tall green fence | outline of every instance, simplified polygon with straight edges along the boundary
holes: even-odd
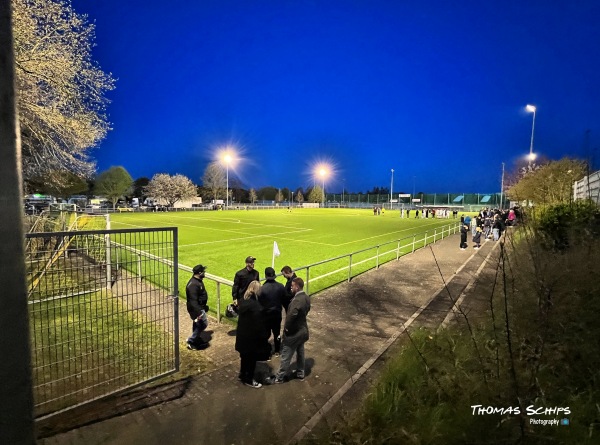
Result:
[[[399,193],[394,193],[394,198],[393,207],[429,206],[448,207],[461,207],[467,210],[477,210],[484,207],[497,208],[506,207],[506,198],[499,193],[419,193],[411,194],[407,197],[398,197]],[[326,200],[329,206],[367,207],[371,207],[376,205],[381,206],[390,207],[390,194],[356,194],[326,193]]]

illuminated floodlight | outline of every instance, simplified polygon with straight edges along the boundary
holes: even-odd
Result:
[[[533,153],[534,133],[535,124],[536,112],[536,107],[533,105],[528,104],[527,106],[526,104],[526,110],[533,113],[532,127],[530,143],[530,151],[528,156],[529,162],[529,167],[531,167],[531,163],[535,158],[535,154]]]
[[[329,164],[323,163],[321,163],[316,166],[315,171],[315,176],[319,176],[322,180],[322,191],[323,195],[322,206],[324,209],[325,205],[325,179],[331,175],[333,168]]]
[[[230,146],[228,146],[218,151],[217,157],[220,161],[225,163],[226,167],[226,208],[230,207],[229,206],[229,168],[232,163],[237,159],[235,150]]]

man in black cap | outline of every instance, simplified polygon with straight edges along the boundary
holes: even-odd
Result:
[[[263,308],[264,319],[269,337],[272,333],[274,340],[274,355],[279,357],[281,340],[280,337],[282,314],[282,302],[286,297],[285,286],[275,280],[275,270],[271,267],[266,267],[265,272],[266,280],[262,286],[258,300],[261,304]]]
[[[256,259],[252,256],[248,256],[245,261],[246,267],[235,273],[234,282],[232,289],[232,296],[235,301],[239,304],[243,299],[244,294],[249,285],[253,281],[260,281],[259,277],[259,273],[254,268],[254,263]]]
[[[200,337],[200,333],[206,329],[208,325],[208,320],[206,312],[208,311],[207,301],[208,295],[203,283],[206,267],[200,264],[193,267],[193,275],[186,286],[187,309],[190,316],[193,321],[192,334],[187,340],[187,348],[191,350],[200,350],[207,346],[207,343]]]

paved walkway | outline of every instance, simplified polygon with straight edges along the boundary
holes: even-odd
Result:
[[[99,422],[40,440],[40,444],[118,444],[141,445],[181,443],[216,444],[282,444],[296,442],[338,418],[345,408],[353,408],[381,367],[389,348],[402,338],[405,326],[410,330],[422,326],[436,327],[445,319],[451,306],[448,292],[455,301],[462,294],[477,293],[477,275],[496,267],[495,261],[484,261],[493,253],[494,241],[486,242],[481,249],[461,251],[458,247],[460,236],[454,235],[431,246],[406,256],[318,294],[312,300],[312,309],[309,315],[310,341],[306,344],[307,376],[304,381],[293,380],[283,385],[266,386],[258,390],[244,386],[237,379],[239,364],[230,327],[225,325],[213,330],[214,343],[207,351],[199,352],[182,351],[182,362],[186,361],[186,353],[205,354],[215,367],[214,371],[193,378],[183,396],[171,401]],[[279,359],[258,364],[257,371],[265,377],[277,370]]]

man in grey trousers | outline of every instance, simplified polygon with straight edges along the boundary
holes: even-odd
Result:
[[[293,355],[297,354],[297,363],[295,377],[301,380],[305,378],[305,363],[304,344],[309,338],[309,332],[307,322],[307,316],[310,310],[310,297],[303,291],[304,283],[302,278],[297,277],[292,280],[291,289],[294,296],[290,302],[286,316],[282,341],[281,359],[280,368],[276,376],[272,379],[273,383],[283,383],[288,373]]]

